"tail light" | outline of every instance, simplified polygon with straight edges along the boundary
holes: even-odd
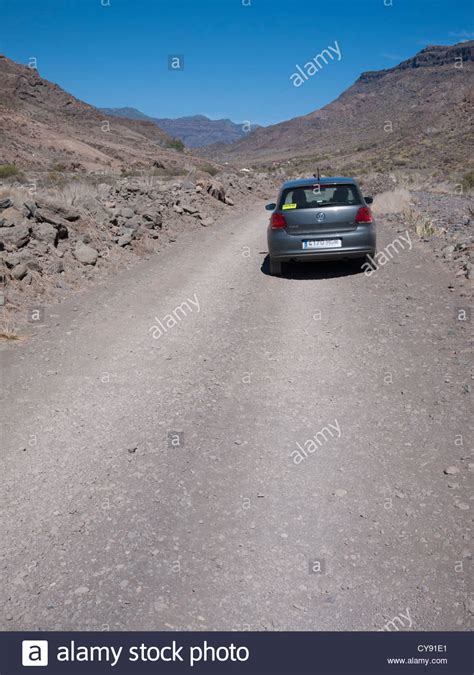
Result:
[[[282,214],[278,213],[273,213],[270,220],[271,229],[278,229],[285,228],[287,224],[285,218]]]
[[[369,208],[367,207],[363,207],[359,208],[355,218],[355,222],[358,223],[369,223],[373,222],[372,214]]]

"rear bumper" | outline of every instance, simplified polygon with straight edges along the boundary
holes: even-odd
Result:
[[[300,235],[289,235],[285,229],[268,230],[268,244],[269,254],[272,259],[283,261],[292,261],[336,260],[347,258],[361,258],[368,254],[373,254],[376,248],[376,236],[374,223],[358,226],[354,231],[337,233],[337,232]],[[302,250],[303,239],[330,239],[335,238],[343,240],[341,248],[314,250]]]

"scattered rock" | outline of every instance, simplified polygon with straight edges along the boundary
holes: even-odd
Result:
[[[5,199],[0,199],[0,210],[3,210],[13,206],[13,201],[9,198],[3,198]]]
[[[461,471],[455,466],[448,466],[444,471],[445,474],[448,475],[454,475],[459,473]]]
[[[347,493],[347,491],[343,489],[336,489],[332,494],[337,497],[344,497]]]
[[[129,229],[128,231],[123,234],[118,238],[117,243],[119,246],[123,247],[130,244],[132,241],[134,237],[134,233],[132,229]]]
[[[98,251],[90,246],[87,245],[82,242],[78,242],[74,249],[74,256],[77,260],[83,264],[91,265],[95,265],[98,257]]]
[[[41,272],[42,268],[38,259],[38,255],[35,255],[35,251],[28,248],[29,249],[24,249],[20,252],[19,256],[20,258],[20,262],[25,264],[28,269],[31,270]],[[41,241],[36,243],[42,243]]]
[[[26,211],[27,217],[32,218],[34,218],[36,211],[37,207],[35,202],[31,200],[28,200],[24,202],[24,206]]]
[[[447,245],[449,246],[445,246],[441,251],[441,252],[445,258],[451,258],[453,253],[454,253],[455,248],[454,245]]]
[[[19,264],[21,261],[20,254],[15,252],[4,256],[3,260],[8,268],[12,268]]]
[[[13,227],[24,219],[24,217],[20,210],[13,206],[9,206],[11,207],[6,208],[0,212],[0,227],[4,228],[8,228]]]
[[[141,215],[143,215],[144,223],[145,227],[150,228],[156,227],[161,228],[163,223],[163,219],[161,213],[157,212],[158,213],[152,213],[146,212]]]
[[[19,280],[23,279],[26,275],[28,271],[26,265],[21,263],[14,267],[11,273],[13,278],[17,280]]]
[[[141,227],[142,223],[142,217],[138,215],[134,215],[124,223],[123,227],[129,229],[137,230]]]
[[[7,228],[2,228],[0,231],[0,243],[13,245],[17,248],[21,248],[27,244],[30,238],[31,229],[28,223],[25,221],[16,224],[15,226]]]
[[[33,237],[38,240],[46,242],[52,245],[52,246],[56,246],[58,237],[58,233],[55,227],[51,224],[47,222],[40,222],[33,226]]]
[[[208,194],[222,202],[225,202],[226,196],[224,187],[222,183],[216,180],[212,180],[206,188]]]
[[[80,219],[80,213],[78,210],[68,206],[63,205],[59,205],[48,200],[36,198],[36,212],[32,215],[38,220],[48,219],[46,221],[53,224],[62,222],[62,219],[72,222],[76,221]]]
[[[107,219],[109,215],[105,206],[101,204],[98,200],[93,197],[85,197],[80,202],[80,207],[96,220],[102,221]]]
[[[49,244],[45,241],[40,240],[36,239],[32,239],[29,243],[29,251],[35,256],[43,256],[47,254],[50,249]],[[50,250],[55,250],[53,246]]]
[[[133,210],[130,208],[127,207],[120,209],[120,215],[124,218],[131,218],[135,215]]]
[[[198,213],[198,209],[194,206],[189,204],[182,204],[182,208],[185,213],[193,214],[197,214]]]
[[[50,268],[52,273],[54,274],[58,274],[64,271],[64,263],[62,259],[53,259],[50,264]]]

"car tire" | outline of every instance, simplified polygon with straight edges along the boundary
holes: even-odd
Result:
[[[282,273],[282,262],[271,258],[269,260],[269,270],[271,275],[276,276],[280,276]]]

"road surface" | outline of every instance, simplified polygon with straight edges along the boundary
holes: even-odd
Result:
[[[58,306],[46,308],[45,320],[25,342],[2,346],[4,380],[2,477],[1,628],[5,630],[435,630],[467,629],[469,618],[470,546],[466,534],[473,508],[468,492],[471,463],[468,430],[471,376],[466,325],[457,320],[456,309],[464,302],[450,286],[449,274],[416,241],[368,278],[356,264],[329,263],[292,268],[285,279],[268,276],[266,262],[266,215],[261,204],[211,228],[185,233],[166,250]],[[379,251],[399,235],[379,222]]]

